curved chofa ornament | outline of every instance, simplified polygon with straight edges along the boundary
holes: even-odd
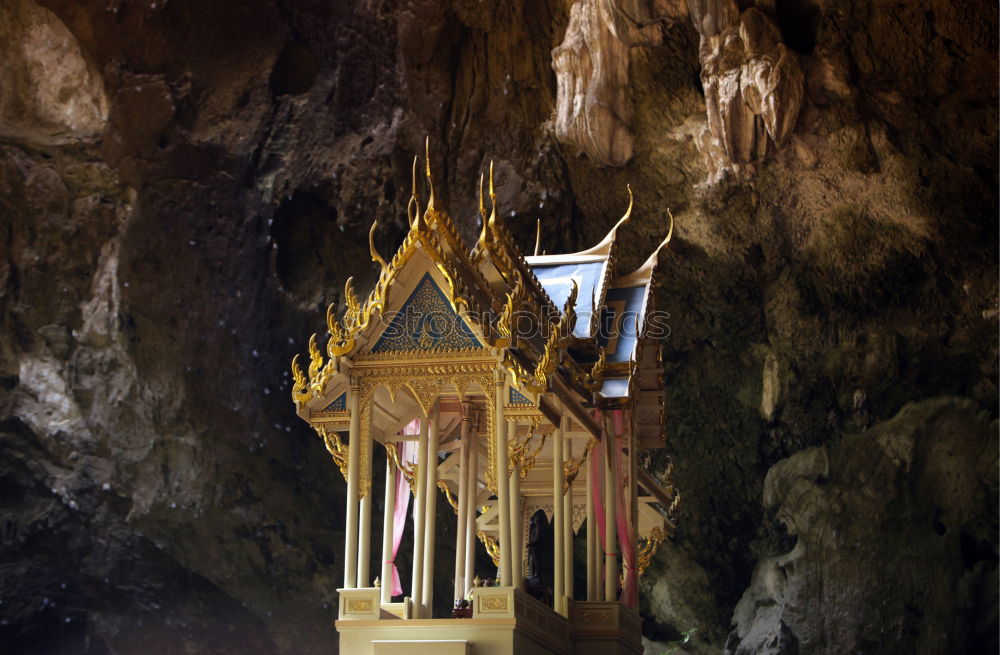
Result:
[[[578,527],[586,506],[586,480],[600,469],[607,477],[609,525],[618,524],[615,507],[637,507],[623,521],[629,539],[588,540],[588,558],[596,563],[602,553],[623,553],[603,561],[610,574],[605,597],[596,597],[596,579],[579,606],[589,603],[635,605],[631,592],[638,568],[653,556],[651,547],[638,553],[640,539],[672,534],[673,525],[665,514],[676,497],[661,490],[655,478],[627,465],[622,469],[586,466],[591,456],[620,443],[624,462],[644,450],[663,446],[660,340],[654,337],[653,278],[672,230],[642,268],[619,276],[615,259],[635,206],[630,188],[628,208],[598,244],[578,253],[525,255],[497,205],[492,164],[481,176],[479,214],[484,226],[470,251],[435,191],[432,169],[423,161],[426,204],[418,198],[419,161],[414,159],[412,194],[406,209],[408,231],[391,259],[376,248],[376,221],[367,232],[369,253],[378,270],[371,292],[359,298],[350,277],[344,285],[342,312],[332,304],[326,310],[327,342],[314,333],[308,340],[308,367],[297,354],[292,362],[292,396],[297,414],[313,428],[347,481],[343,588],[339,589],[341,619],[375,618],[385,609],[413,618],[434,618],[435,539],[448,532],[436,528],[436,512],[415,513],[414,551],[420,555],[402,605],[394,603],[392,584],[371,588],[371,579],[394,580],[395,503],[409,483],[420,508],[432,507],[440,488],[455,510],[455,569],[448,568],[456,600],[490,592],[492,601],[474,600],[473,613],[495,605],[514,617],[524,598],[512,590],[525,584],[522,557],[530,506],[552,507],[561,540]],[[407,620],[381,621],[370,630],[341,630],[342,652],[369,652],[372,639],[407,640],[415,625]],[[475,576],[494,578],[494,570],[475,570],[475,536],[479,533],[498,561],[498,589],[471,590]],[[372,554],[371,531],[360,525],[372,507],[385,507],[386,553]],[[386,451],[387,496],[383,503],[371,502],[375,444]],[[570,574],[557,584],[554,607],[533,610],[567,615],[573,593]],[[553,652],[586,652],[593,649],[586,635],[562,636]],[[620,622],[616,643],[638,644],[638,619]],[[554,551],[558,570],[573,572],[564,543]],[[620,563],[624,571],[621,595],[616,585]],[[622,427],[612,442],[607,425]],[[382,561],[381,571],[369,571],[371,561]],[[536,231],[535,253],[542,251],[540,233]],[[522,630],[512,622],[505,630]]]

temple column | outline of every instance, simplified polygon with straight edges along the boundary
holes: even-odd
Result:
[[[427,461],[428,419],[420,419],[420,431],[418,441],[416,493],[413,520],[413,537],[414,543],[413,550],[411,596],[413,618],[421,618],[423,569],[425,525],[425,516],[427,504],[426,489]]]
[[[511,566],[512,584],[516,587],[520,588],[523,579],[522,568],[523,559],[521,498],[520,471],[519,459],[515,459],[513,469],[510,478],[510,506],[511,528]],[[508,435],[516,436],[517,424],[513,421],[508,421]]]
[[[508,434],[504,408],[504,400],[507,384],[505,371],[498,370],[496,374],[495,405],[496,455],[495,469],[497,484],[500,554],[500,586],[512,586],[512,563],[509,477],[507,472],[508,452]]]
[[[477,507],[478,491],[478,437],[472,432],[471,417],[469,423],[469,432],[470,440],[466,451],[467,491],[469,498],[463,520],[466,541],[463,582],[464,582],[463,597],[469,594],[475,575],[476,544],[475,529],[475,523]]]
[[[383,529],[382,552],[382,560],[380,577],[381,581],[381,600],[383,604],[392,602],[392,571],[395,498],[395,473],[393,463],[387,452],[386,459]]]
[[[553,433],[552,470],[553,526],[554,548],[553,559],[554,587],[553,594],[554,609],[558,614],[567,615],[564,607],[565,585],[565,540],[564,517],[565,509],[562,490],[563,482],[563,428],[564,422],[560,419],[560,424]]]
[[[356,379],[352,379],[350,392],[348,398],[350,417],[349,428],[346,523],[344,588],[353,588],[357,580],[358,531],[359,511],[358,501],[360,433],[360,385]]]
[[[358,544],[357,587],[361,588],[370,587],[372,581],[370,577],[370,557],[371,509],[372,489],[360,500],[360,514]],[[371,463],[369,460],[369,479],[371,479],[370,470]]]
[[[605,474],[605,531],[604,540],[605,562],[605,573],[604,592],[606,601],[615,601],[617,597],[618,577],[616,528],[617,530],[617,515],[615,497],[618,483],[617,476],[617,469],[614,465],[615,436],[607,428],[608,420],[605,416],[605,444],[607,463]]]
[[[572,484],[569,484],[563,497],[564,511],[564,593],[567,598],[572,598],[574,594],[574,583],[573,579],[574,569],[573,546],[573,491]],[[567,439],[564,445],[564,458],[569,462],[572,458],[572,441]],[[568,430],[568,417],[563,417],[564,433]],[[566,610],[568,611],[568,604]]]
[[[469,402],[461,401],[460,448],[456,454],[459,458],[459,473],[458,506],[456,521],[456,550],[454,576],[454,600],[464,599],[465,591],[464,579],[467,539],[467,531],[465,524],[469,501],[467,466],[468,458],[471,420]]]
[[[426,445],[427,450],[426,459],[426,481],[425,536],[424,538],[422,592],[421,596],[422,618],[432,618],[435,551],[435,535],[437,496],[437,479],[440,405],[436,400],[431,411],[429,430]]]
[[[586,598],[589,602],[598,600],[597,586],[598,568],[596,559],[597,555],[597,533],[596,516],[593,496],[595,481],[592,475],[589,463],[587,463],[586,476],[586,538],[587,593]],[[590,457],[597,457],[598,453],[592,453]]]
[[[372,459],[370,455],[367,464],[367,469],[364,473],[369,481],[369,490],[360,501],[360,515],[358,544],[357,588],[371,587],[372,580],[370,576],[371,532],[371,511],[373,491],[371,482],[372,478]],[[370,440],[373,433],[372,424],[374,412],[370,412],[367,428]],[[374,450],[371,444],[369,453]]]

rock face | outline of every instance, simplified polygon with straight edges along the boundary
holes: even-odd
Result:
[[[5,63],[0,75],[0,135],[30,142],[62,143],[96,138],[101,134],[107,121],[108,103],[100,72],[65,25],[51,12],[28,0],[12,0],[0,8],[0,57]]]
[[[996,582],[997,214],[997,8],[989,3],[691,2],[589,2],[409,2],[13,0],[0,7],[0,499],[0,651],[13,654],[264,653],[307,655],[332,652],[336,590],[342,578],[342,483],[321,442],[292,415],[287,368],[352,274],[360,290],[374,278],[366,238],[373,218],[379,252],[392,252],[404,231],[411,159],[430,134],[437,192],[470,242],[478,232],[475,186],[483,166],[494,160],[502,217],[529,250],[540,217],[544,250],[576,250],[595,244],[623,212],[629,183],[637,200],[618,267],[625,273],[644,261],[671,208],[677,224],[657,302],[671,313],[664,368],[669,454],[683,499],[676,538],[663,546],[642,579],[642,614],[651,653],[679,647],[696,652],[943,652],[942,635],[958,647],[995,653]],[[590,157],[582,135],[564,145],[554,130],[559,120],[594,141]],[[564,50],[568,84],[552,55],[569,33],[581,36]],[[435,600],[447,606],[449,581],[441,577]],[[441,569],[449,570],[448,536],[441,536]],[[614,72],[612,86],[591,82],[599,70]],[[448,531],[453,515],[444,503],[437,524]]]
[[[764,559],[756,568],[749,588],[737,605],[725,653],[833,653],[854,652],[905,653],[989,652],[996,645],[997,619],[995,597],[989,598],[997,586],[996,558],[997,426],[967,400],[941,397],[906,406],[898,415],[836,445],[809,448],[773,465],[765,481],[763,501],[796,540],[792,551]]]

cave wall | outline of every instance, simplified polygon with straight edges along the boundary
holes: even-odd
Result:
[[[642,262],[671,209],[677,222],[658,302],[671,313],[664,368],[668,444],[651,465],[661,471],[669,455],[683,499],[677,537],[662,548],[642,580],[644,630],[656,654],[695,628],[684,650],[738,653],[972,651],[996,651],[997,481],[997,8],[976,2],[613,2],[453,1],[345,3],[206,0],[14,0],[0,7],[0,440],[0,501],[5,509],[0,567],[0,650],[13,653],[329,653],[341,564],[343,486],[320,441],[293,415],[287,369],[351,274],[362,289],[374,278],[365,243],[371,219],[378,218],[377,246],[390,253],[404,234],[410,163],[428,134],[439,192],[467,238],[478,232],[475,185],[484,166],[495,160],[499,209],[527,249],[538,217],[547,251],[581,249],[599,240],[625,208],[629,183],[637,200],[620,265],[625,272]],[[580,134],[614,128],[604,147],[587,149],[559,132],[560,87],[553,52],[563,46],[574,12],[608,17],[614,80],[615,116],[575,123]],[[772,139],[760,115],[731,103],[754,91],[732,87],[733,71],[760,72],[779,44],[801,72],[800,105]],[[738,17],[748,13],[768,36],[766,53],[736,48]],[[713,119],[739,129],[713,131]]]

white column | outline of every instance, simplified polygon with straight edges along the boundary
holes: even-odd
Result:
[[[347,501],[345,541],[345,561],[344,588],[353,588],[356,583],[357,573],[358,538],[358,506],[360,418],[359,400],[360,392],[360,386],[352,382],[348,400],[350,413],[349,432],[347,490]]]
[[[435,533],[437,497],[437,478],[439,431],[439,403],[435,402],[431,412],[427,445],[425,532],[423,558],[423,570],[421,602],[422,606],[421,618],[432,618],[435,551]]]
[[[372,459],[369,455],[367,469],[364,473],[369,483],[368,493],[360,501],[360,518],[358,540],[357,588],[371,587],[372,581],[370,575],[371,531],[371,518],[372,492],[371,486],[372,474]],[[374,412],[370,412],[368,429],[369,439],[373,433],[371,423]],[[367,444],[369,454],[374,450],[371,444]],[[359,443],[359,447],[363,444]]]
[[[456,551],[454,573],[454,600],[464,599],[465,591],[464,581],[465,567],[467,530],[465,524],[469,500],[467,467],[470,435],[470,428],[469,403],[463,400],[461,404],[460,446],[458,452],[453,455],[459,458],[458,473],[459,477],[458,498],[458,507],[456,521]]]
[[[467,477],[467,493],[469,497],[463,521],[466,543],[463,582],[464,582],[463,597],[469,595],[475,575],[476,544],[475,529],[478,493],[478,438],[472,431],[470,422],[469,434],[470,438],[469,446],[466,452],[468,459],[466,463]]]
[[[523,580],[522,508],[520,469],[520,463],[516,462],[510,477],[510,505],[511,527],[511,565],[512,583],[515,587],[520,588]],[[517,425],[515,421],[508,421],[508,436],[516,435]]]
[[[381,581],[381,603],[392,603],[392,566],[390,562],[393,558],[393,543],[395,496],[395,473],[393,464],[387,452],[386,461],[382,551],[382,560],[380,577]]]
[[[417,478],[415,484],[415,502],[413,518],[413,536],[414,544],[413,551],[411,597],[413,618],[420,618],[422,593],[425,513],[427,504],[425,483],[427,466],[426,456],[428,436],[428,419],[420,419],[420,430],[418,443],[417,466]]]
[[[555,611],[565,616],[566,612],[564,607],[565,585],[565,568],[564,564],[565,552],[564,506],[562,489],[563,483],[563,421],[553,433],[552,447],[552,488],[553,506],[554,566],[554,607]]]
[[[500,546],[500,566],[501,586],[512,586],[512,562],[509,477],[507,472],[508,442],[507,424],[504,411],[504,401],[506,393],[506,374],[498,370],[496,379],[495,410],[496,448],[496,475],[498,491],[498,510]]]
[[[596,516],[593,495],[595,481],[591,473],[589,461],[584,464],[586,468],[586,529],[587,545],[586,554],[587,576],[587,593],[586,598],[589,602],[598,600],[597,585],[598,572],[597,559],[597,533]],[[589,457],[599,457],[598,453],[592,451]]]
[[[617,540],[616,536],[617,518],[615,499],[615,493],[617,485],[617,471],[614,465],[614,455],[615,439],[611,430],[605,429],[605,450],[607,458],[607,466],[605,470],[605,515],[606,519],[604,540],[605,560],[605,573],[604,592],[606,601],[615,601],[617,597],[618,577],[617,558]],[[608,420],[605,416],[605,426]]]
[[[564,593],[567,598],[572,598],[574,593],[573,572],[574,572],[573,545],[573,490],[571,484],[563,498],[564,508],[563,516],[564,522]],[[566,439],[563,450],[564,458],[568,461],[572,459],[572,443],[571,439]],[[563,417],[564,424],[568,423],[567,418]],[[568,613],[568,604],[566,609]]]

